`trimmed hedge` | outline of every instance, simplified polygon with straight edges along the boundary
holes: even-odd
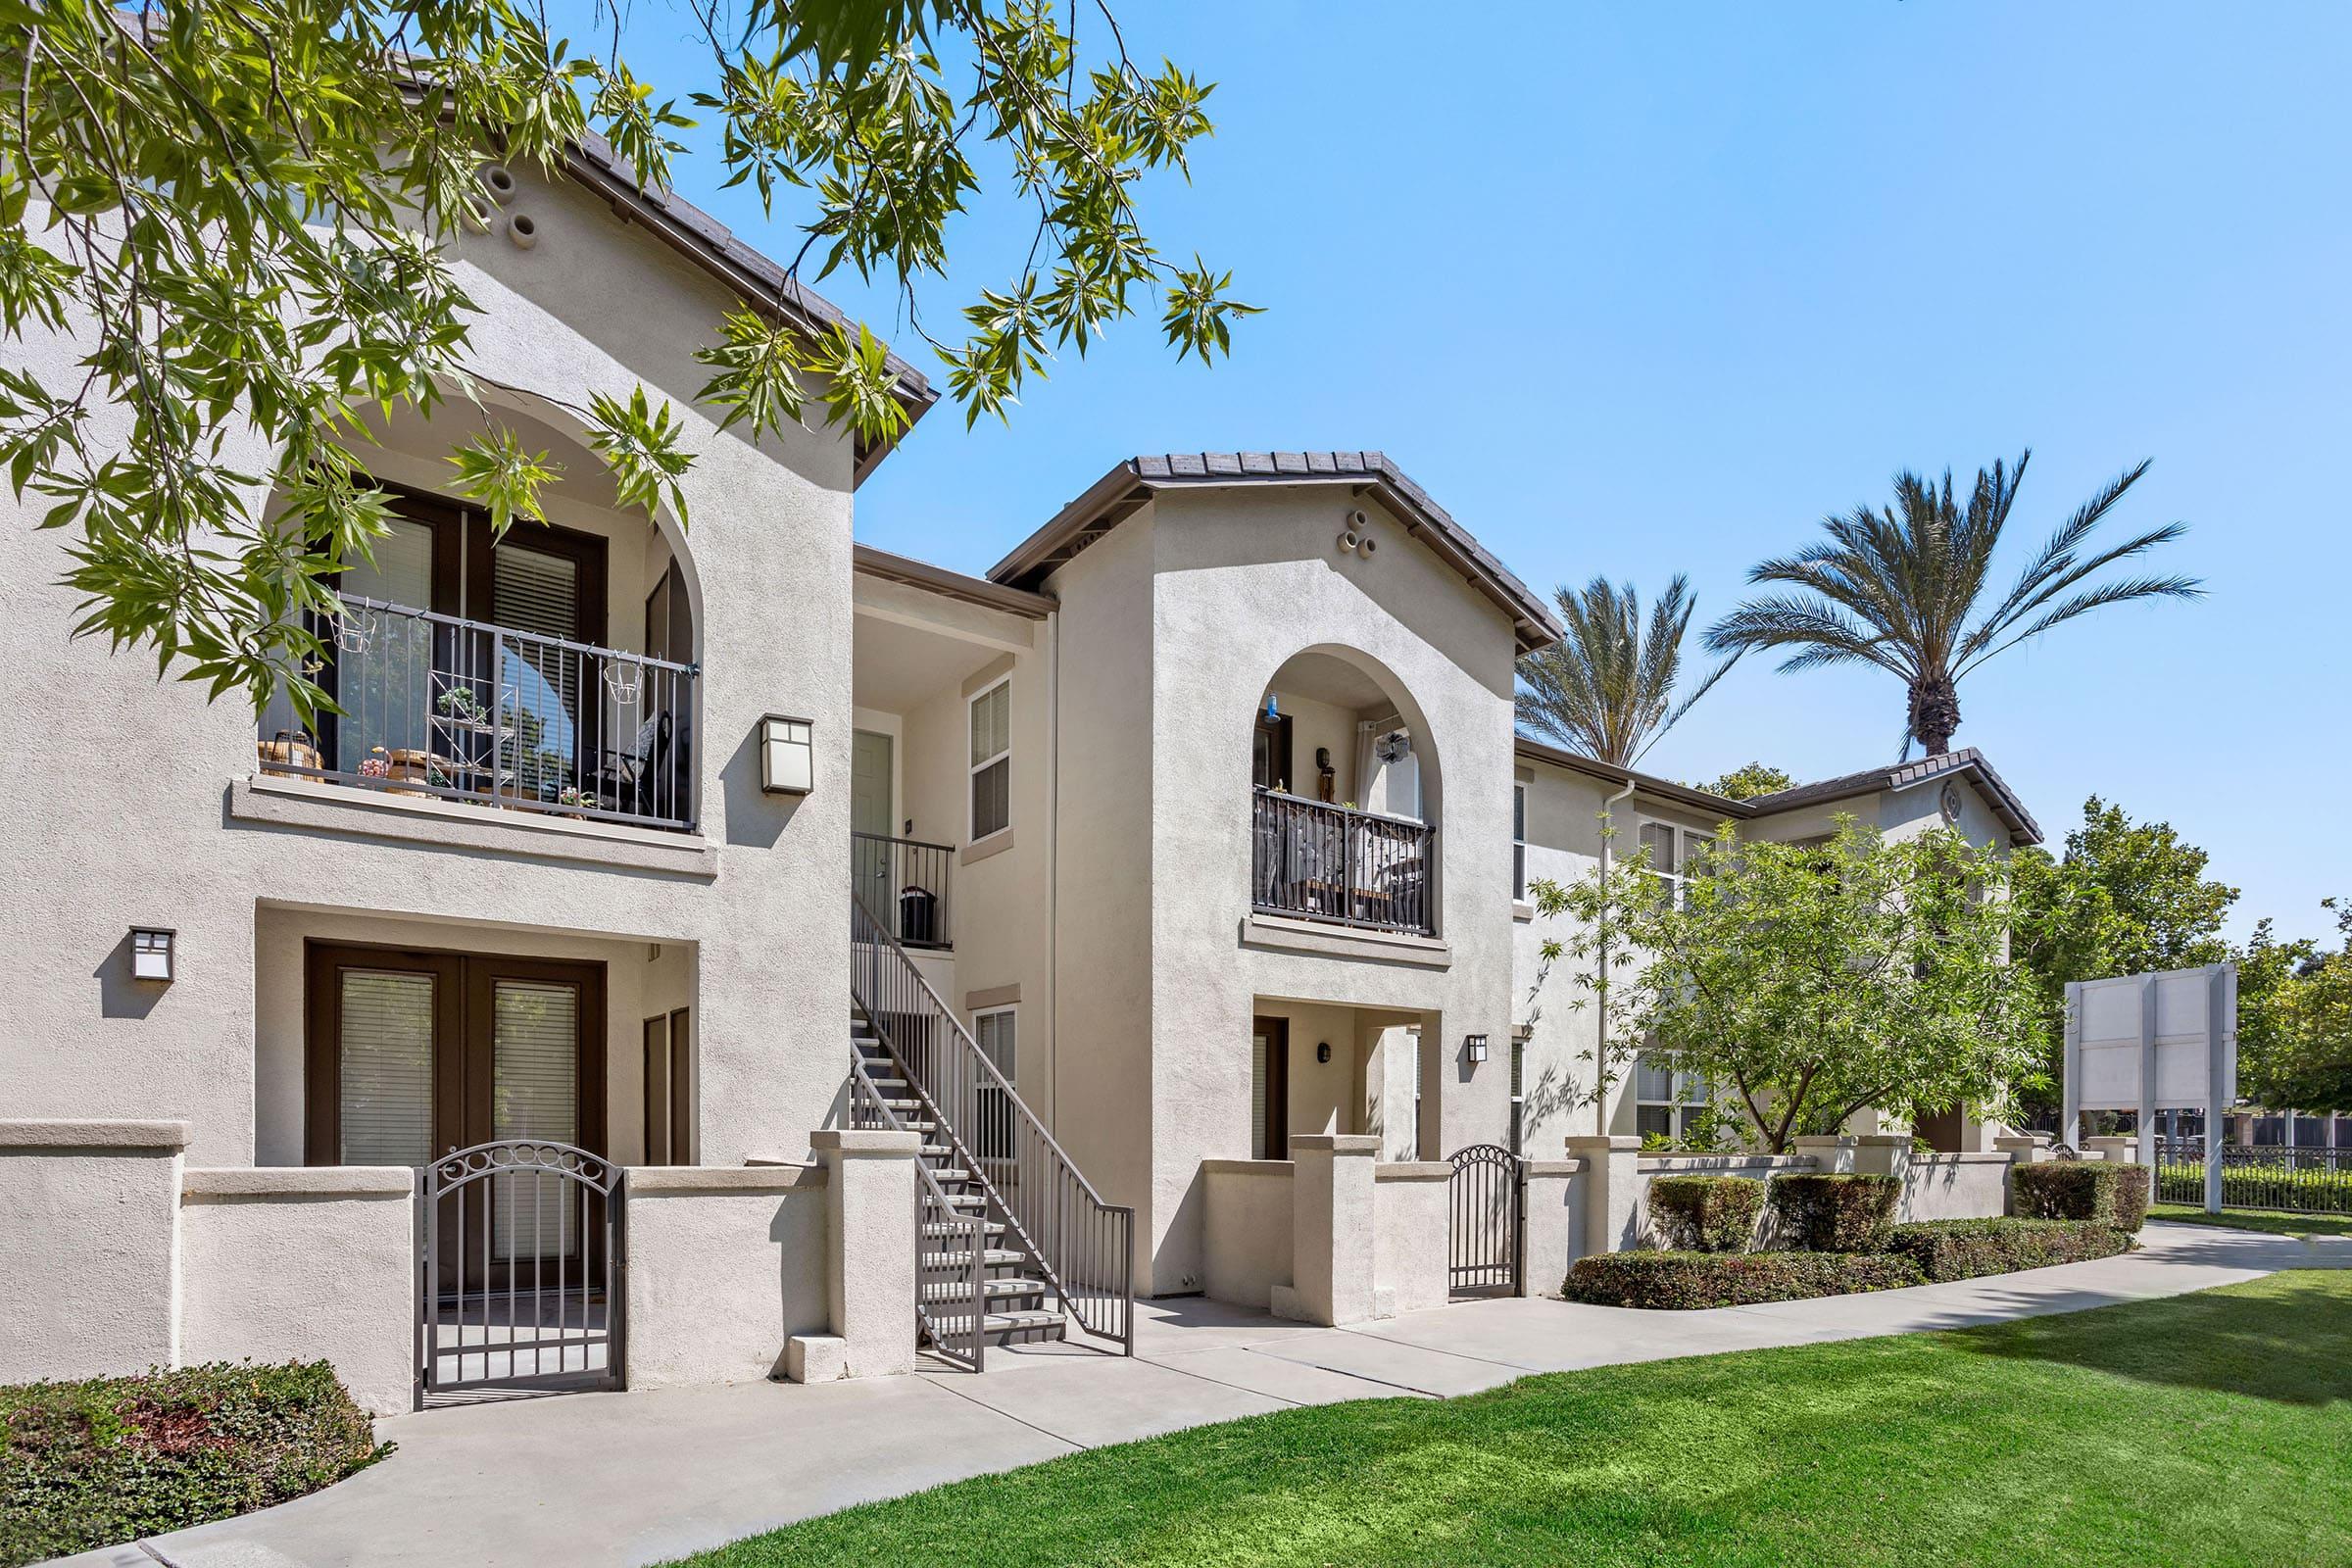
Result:
[[[7,1568],[237,1515],[301,1495],[338,1481],[390,1450],[375,1442],[369,1421],[324,1361],[269,1365],[220,1363],[84,1382],[0,1386],[0,1564]]]
[[[2103,1222],[2007,1217],[1963,1219],[1907,1223],[1895,1226],[1887,1245],[1888,1253],[1912,1260],[1930,1282],[1952,1281],[2107,1257],[2131,1250],[2135,1245],[2130,1233]]]
[[[1653,1309],[1691,1309],[1751,1304],[1910,1287],[1927,1283],[1918,1265],[1909,1258],[1883,1253],[1631,1251],[1589,1255],[1572,1265],[1562,1290],[1566,1299],[1590,1304]]]
[[[2144,1223],[2150,1197],[2150,1168],[2142,1164],[2089,1160],[2066,1160],[2017,1165],[2011,1174],[2014,1204],[2018,1217],[2091,1221],[2135,1233]]]
[[[1775,1246],[1784,1250],[1833,1253],[1869,1253],[1882,1251],[1893,1226],[1901,1194],[1901,1180],[1889,1175],[1798,1173],[1779,1176],[1769,1184],[1770,1203],[1777,1224]]]
[[[1655,1176],[1648,1187],[1648,1212],[1664,1246],[1671,1250],[1712,1253],[1743,1251],[1749,1247],[1764,1200],[1766,1183],[1756,1179],[1723,1175],[1688,1174]]]

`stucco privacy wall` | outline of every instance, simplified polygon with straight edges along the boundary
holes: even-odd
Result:
[[[1078,690],[1080,569],[1102,551],[1150,549],[1151,672],[1144,742],[1152,782],[1149,816],[1151,1184],[1110,1195],[1138,1204],[1153,1292],[1199,1289],[1202,1280],[1200,1160],[1250,1153],[1250,1015],[1258,997],[1423,1013],[1425,1147],[1432,1152],[1501,1138],[1507,1125],[1508,1070],[1501,1052],[1475,1069],[1461,1047],[1467,1033],[1508,1042],[1511,972],[1507,877],[1515,640],[1509,619],[1380,509],[1372,509],[1375,556],[1340,555],[1333,542],[1358,499],[1347,487],[1255,485],[1165,491],[1056,575],[1068,630],[1065,734],[1102,722],[1133,734],[1136,688]],[[1310,648],[1354,662],[1384,686],[1418,740],[1426,811],[1440,822],[1437,898],[1444,965],[1280,951],[1241,940],[1250,907],[1251,731],[1264,690],[1288,659]],[[1099,879],[1140,898],[1135,882],[1104,878],[1064,839],[1064,888]],[[1065,782],[1067,819],[1086,820]]]
[[[183,1121],[79,1120],[0,1120],[0,1383],[123,1373],[175,1361],[178,1262],[173,1224],[187,1126]]]
[[[0,846],[0,955],[12,976],[10,1017],[0,1037],[0,1103],[19,1115],[184,1117],[196,1164],[245,1164],[255,1156],[256,901],[526,925],[698,947],[697,1045],[704,1160],[805,1154],[808,1130],[825,1122],[839,1081],[849,944],[836,910],[847,882],[852,449],[840,433],[789,429],[755,446],[690,404],[708,372],[691,358],[733,300],[705,275],[576,188],[546,188],[527,177],[511,210],[530,213],[542,237],[525,253],[497,231],[455,241],[458,280],[480,306],[472,356],[485,378],[583,407],[596,392],[624,398],[639,381],[673,402],[698,462],[685,480],[692,535],[663,524],[684,559],[706,659],[694,744],[703,834],[715,859],[698,872],[549,860],[524,848],[456,849],[386,836],[371,813],[350,812],[351,833],[231,815],[229,784],[255,772],[254,716],[233,698],[207,705],[198,685],[156,681],[151,662],[68,638],[75,596],[55,584],[65,563],[59,536],[33,529],[39,499],[12,503],[0,539],[0,650],[24,709],[68,715],[8,775],[17,825]],[[815,721],[815,791],[800,801],[760,794],[755,727],[770,711]],[[149,923],[178,930],[178,979],[160,988],[127,979],[126,930]],[[36,336],[0,345],[6,363],[64,376],[82,346]],[[232,440],[221,463],[265,473],[270,454]],[[99,410],[88,437],[101,450],[124,430],[119,411]],[[562,430],[566,416],[534,398],[526,412]]]
[[[1904,1221],[1996,1217],[2007,1213],[2007,1182],[2012,1159],[2008,1153],[1913,1153],[1905,1173],[1898,1218]]]
[[[1451,1165],[1437,1161],[1375,1164],[1374,1171],[1374,1298],[1378,1315],[1415,1311],[1446,1304],[1450,1293],[1448,1185]]]
[[[1213,1159],[1201,1162],[1201,1182],[1204,1233],[1204,1293],[1212,1298],[1263,1309],[1269,1304],[1272,1287],[1289,1284],[1294,1276],[1294,1164],[1288,1160]]]
[[[829,1324],[826,1171],[819,1165],[792,1164],[733,1168],[634,1168],[627,1173],[626,1376],[631,1388],[762,1379],[779,1371],[788,1339],[795,1334],[825,1333]]]
[[[414,1171],[400,1167],[343,1167],[331,1169],[189,1169],[179,1196],[181,1296],[179,1359],[184,1363],[248,1359],[259,1362],[326,1359],[363,1408],[380,1416],[407,1411],[413,1405],[415,1333]]]

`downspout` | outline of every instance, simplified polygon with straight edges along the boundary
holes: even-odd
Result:
[[[1058,692],[1059,638],[1058,610],[1048,612],[1045,623],[1048,650],[1046,668],[1048,722],[1048,769],[1049,791],[1046,851],[1048,959],[1047,990],[1048,995],[1049,1063],[1046,1125],[1050,1130],[1057,1126],[1059,1048],[1058,934],[1059,718]]]
[[[1605,922],[1598,938],[1599,983],[1596,999],[1596,1020],[1598,1031],[1595,1057],[1597,1079],[1600,1064],[1605,1058],[1608,1023],[1609,954]],[[1599,858],[1599,865],[1604,888],[1611,861],[1611,808],[1635,794],[1637,784],[1630,776],[1622,789],[1604,800],[1601,819],[1603,824]],[[1604,1137],[1608,1135],[1608,1115],[1604,1091],[1596,1094],[1595,1112],[1595,1133]]]

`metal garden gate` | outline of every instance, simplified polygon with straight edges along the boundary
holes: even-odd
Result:
[[[1519,1287],[1522,1222],[1522,1161],[1506,1148],[1492,1144],[1467,1147],[1449,1156],[1449,1283],[1452,1290],[1476,1290],[1517,1295]]]
[[[502,1140],[449,1152],[425,1169],[418,1224],[416,1364],[417,1401],[465,1391],[575,1392],[622,1386],[623,1189],[621,1168],[583,1148],[541,1140]]]

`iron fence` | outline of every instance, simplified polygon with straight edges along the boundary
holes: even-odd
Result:
[[[2221,1151],[2223,1207],[2291,1212],[2352,1214],[2352,1149],[2225,1145]],[[2158,1200],[2201,1206],[2205,1200],[2205,1146],[2202,1139],[2158,1139]]]
[[[1258,787],[1252,802],[1252,906],[1257,911],[1420,935],[1433,934],[1430,858],[1436,829],[1430,824],[1334,806]]]
[[[853,833],[853,874],[856,899],[887,923],[901,945],[910,949],[951,949],[951,867],[955,852],[952,846],[867,833]]]
[[[953,1012],[935,994],[899,944],[861,902],[853,899],[853,997],[936,1124],[935,1138],[945,1142],[986,1199],[987,1211],[1030,1256],[1068,1315],[1090,1334],[1118,1341],[1129,1355],[1134,1353],[1134,1209],[1105,1203]]]
[[[1449,1156],[1449,1283],[1453,1290],[1499,1290],[1518,1294],[1522,1230],[1523,1161],[1508,1149],[1490,1144],[1467,1147]]]
[[[563,1390],[622,1386],[623,1172],[587,1150],[544,1140],[500,1140],[450,1152],[425,1167],[418,1214],[416,1361],[418,1398],[467,1390]]]
[[[338,710],[320,714],[315,734],[267,717],[258,742],[264,774],[316,778],[399,796],[433,798],[540,813],[691,830],[696,822],[689,741],[700,674],[694,666],[345,594],[335,614],[320,618],[315,630],[333,652],[319,678]]]

